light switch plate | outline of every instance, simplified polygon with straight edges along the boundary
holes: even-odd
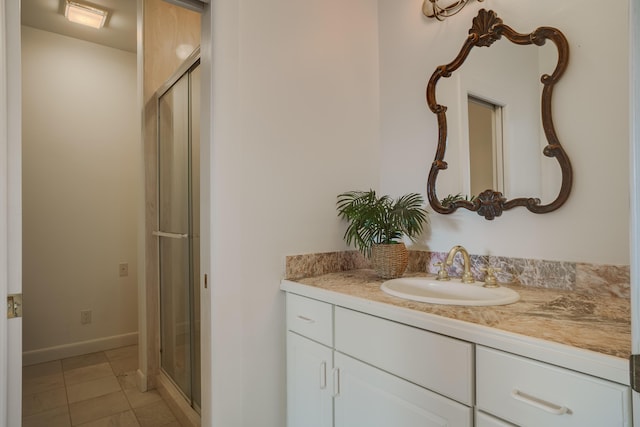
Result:
[[[128,267],[128,263],[120,263],[119,266],[119,275],[120,277],[124,277],[128,276],[129,271]]]

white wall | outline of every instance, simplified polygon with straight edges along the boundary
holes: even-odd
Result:
[[[212,344],[210,349],[212,364],[211,401],[211,412],[203,415],[203,425],[238,426],[285,426],[285,371],[284,296],[279,290],[285,255],[345,249],[342,239],[343,227],[336,215],[335,204],[337,194],[350,189],[377,187],[379,181],[377,5],[369,0],[307,2],[296,0],[245,0],[236,2],[212,1],[213,9],[203,27],[206,35],[208,25],[213,27],[213,109],[210,133],[212,137],[211,289],[202,296],[211,303]],[[206,63],[208,47],[204,40],[203,57]],[[203,80],[207,80],[207,64],[203,68]]]
[[[507,25],[522,33],[529,32],[540,26],[555,26],[564,33],[570,44],[569,67],[554,91],[553,113],[557,133],[572,162],[574,173],[573,190],[566,204],[552,214],[536,215],[523,208],[508,211],[492,222],[466,210],[448,216],[433,214],[430,234],[423,243],[431,250],[446,251],[456,244],[463,244],[473,253],[555,260],[616,264],[629,264],[628,71],[628,6],[626,1],[607,2],[606,12],[577,0],[559,2],[547,0],[471,2],[461,13],[443,22],[425,18],[420,13],[421,0],[379,0],[381,140],[382,148],[381,191],[395,195],[413,191],[425,194],[428,171],[434,157],[438,134],[436,116],[426,107],[425,94],[426,84],[436,66],[452,61],[462,46],[473,18],[480,8],[494,9]],[[448,152],[444,159],[453,164],[453,153]],[[395,167],[386,167],[387,159],[394,159]]]
[[[130,341],[137,334],[136,239],[137,202],[136,195],[139,159],[139,115],[136,102],[136,58],[134,54],[23,26],[23,139],[24,339],[25,363],[39,360],[57,352],[52,347],[63,346],[63,353],[79,351]],[[80,325],[80,310],[92,310],[92,324]],[[118,264],[129,262],[129,277],[119,277]]]

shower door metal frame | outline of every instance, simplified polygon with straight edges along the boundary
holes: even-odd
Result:
[[[195,353],[193,349],[195,334],[194,302],[195,298],[194,291],[199,278],[194,276],[193,266],[194,262],[193,237],[192,233],[193,227],[189,227],[189,233],[173,233],[157,230],[151,233],[157,237],[180,239],[188,239],[189,273],[189,294],[190,320],[189,336],[191,348],[190,353],[190,397],[185,393],[172,377],[164,369],[162,365],[162,306],[160,244],[157,245],[158,252],[156,256],[157,261],[158,293],[159,297],[158,320],[159,347],[160,353],[159,368],[183,396],[190,406],[200,413],[200,405],[194,401],[194,385],[193,374],[195,363]],[[182,78],[200,65],[200,48],[198,47],[191,53],[174,73],[154,94],[157,115],[156,126],[157,162],[159,161],[161,128],[160,117],[160,99]],[[160,225],[160,186],[158,184],[156,198],[157,211],[156,216],[156,224]],[[189,147],[188,160],[192,160],[192,150],[191,146],[192,130],[189,126]],[[192,174],[188,173],[188,191],[192,195],[193,183]],[[193,218],[193,203],[189,203],[188,210],[189,219]],[[160,177],[161,169],[158,164],[156,182],[160,183]],[[189,117],[191,120],[191,106],[189,101]],[[188,86],[191,87],[191,81]]]

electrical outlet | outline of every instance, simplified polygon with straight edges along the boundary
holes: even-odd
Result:
[[[128,267],[128,263],[120,263],[119,266],[119,275],[120,277],[124,277],[128,276],[129,271]]]
[[[90,324],[92,321],[92,311],[90,310],[83,310],[79,313],[81,314],[80,318],[81,324]]]

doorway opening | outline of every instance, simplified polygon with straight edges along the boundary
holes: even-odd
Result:
[[[488,189],[494,189],[500,192],[504,192],[503,138],[503,107],[475,96],[468,95],[469,152],[470,166],[470,187],[472,195],[477,195]]]

